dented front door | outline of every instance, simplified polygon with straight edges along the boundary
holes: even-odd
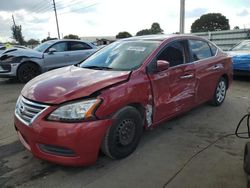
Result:
[[[184,41],[176,41],[171,43],[157,55],[156,60],[164,60],[170,62],[170,68],[166,70],[149,74],[149,77],[151,81],[153,93],[154,101],[154,122],[156,123],[158,122],[190,108],[194,105],[195,83],[195,74],[194,65],[191,63],[189,63],[189,59],[187,41],[183,40]]]

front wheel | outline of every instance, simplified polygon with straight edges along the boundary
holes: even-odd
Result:
[[[116,113],[114,117],[114,124],[110,127],[109,128],[104,138],[101,149],[108,156],[114,159],[119,159],[124,158],[131,154],[136,148],[140,140],[143,130],[142,120],[141,115],[134,107],[128,106],[127,106]]]
[[[224,79],[226,78],[221,77],[218,83],[217,84],[214,94],[212,101],[212,105],[216,106],[220,106],[224,101],[226,96],[227,84],[226,80]]]
[[[30,63],[26,63],[21,65],[20,66],[18,69],[17,73],[17,77],[20,82],[25,83],[29,81],[35,77],[40,74],[39,67],[37,65]]]

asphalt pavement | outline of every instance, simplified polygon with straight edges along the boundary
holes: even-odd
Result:
[[[239,139],[233,135],[238,122],[250,106],[250,78],[237,78],[233,83],[232,87],[228,91],[226,99],[223,105],[219,107],[213,107],[208,104],[201,105],[185,114],[163,123],[157,128],[151,131],[145,131],[141,141],[136,151],[130,156],[122,160],[112,160],[102,154],[101,153],[96,164],[88,167],[80,167],[76,168],[59,166],[33,157],[31,153],[24,148],[19,141],[13,126],[13,114],[16,101],[23,85],[14,80],[0,79],[0,187],[18,187],[27,188],[31,187],[42,188],[53,188],[57,187],[64,188],[70,187],[79,188],[123,188],[130,187],[143,188],[202,188],[242,188],[246,187],[246,176],[243,170],[243,153],[244,145],[247,140]]]

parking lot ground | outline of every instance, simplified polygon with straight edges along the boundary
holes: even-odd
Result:
[[[247,113],[247,108],[250,107],[250,78],[235,79],[232,86],[227,93],[227,97],[223,105],[219,107],[213,107],[205,104],[183,115],[169,121],[162,123],[162,125],[151,131],[145,131],[142,139],[136,151],[130,156],[122,160],[112,160],[101,154],[96,164],[88,167],[81,167],[77,168],[65,167],[45,162],[33,157],[31,153],[25,150],[18,140],[13,125],[13,113],[16,100],[23,86],[23,85],[14,81],[0,80],[0,187],[21,187],[25,188],[34,187],[44,187],[48,188],[52,187],[97,188],[135,187],[152,188],[156,187],[179,188],[242,188],[246,187],[246,176],[243,171],[243,150],[246,140],[239,139],[234,136],[224,136],[234,133],[237,124],[241,117]]]

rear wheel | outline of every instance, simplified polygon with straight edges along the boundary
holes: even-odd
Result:
[[[17,77],[20,82],[25,83],[32,79],[33,78],[40,74],[39,67],[37,65],[30,63],[26,63],[21,65],[20,65],[19,69],[18,67]]]
[[[216,106],[220,106],[224,101],[226,96],[227,84],[226,80],[224,79],[226,78],[221,77],[217,84],[214,94],[212,101],[212,105]]]
[[[126,157],[132,153],[136,148],[140,140],[143,130],[143,128],[141,114],[133,107],[128,106],[122,109],[116,113],[114,117],[115,121],[113,125],[109,128],[104,138],[102,145],[102,151],[108,156],[114,159],[120,159]]]

